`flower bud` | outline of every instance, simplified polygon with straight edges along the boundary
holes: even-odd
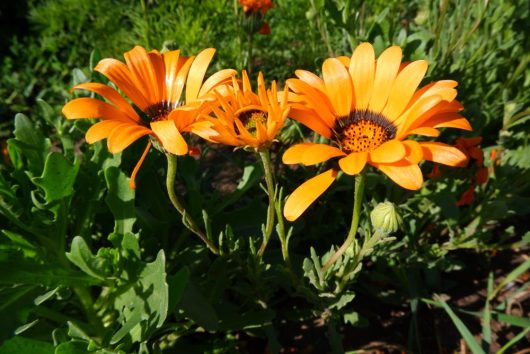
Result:
[[[374,228],[388,234],[392,233],[398,230],[402,224],[402,218],[394,204],[390,202],[386,201],[378,204],[372,211],[370,215],[371,221]]]

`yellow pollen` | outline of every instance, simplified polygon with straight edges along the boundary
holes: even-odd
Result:
[[[252,135],[256,135],[256,128],[259,121],[262,125],[266,125],[268,116],[267,113],[259,110],[251,110],[240,113],[238,116],[239,119],[244,126]],[[239,133],[237,127],[235,127],[236,132]]]

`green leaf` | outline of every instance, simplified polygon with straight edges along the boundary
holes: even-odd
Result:
[[[530,259],[528,259],[513,270],[505,277],[488,297],[490,301],[495,297],[497,293],[503,289],[507,284],[512,282],[516,280],[518,277],[529,269],[530,269]]]
[[[428,303],[434,303],[438,306],[442,307],[446,312],[449,316],[453,322],[453,323],[463,338],[470,349],[474,354],[483,354],[485,353],[479,345],[469,330],[465,325],[449,306],[448,306],[446,302],[440,299]]]
[[[0,284],[5,284],[9,285],[16,284],[30,284],[50,286],[71,285],[92,285],[97,283],[97,280],[82,273],[68,268],[62,264],[54,263],[43,263],[30,258],[26,258],[15,252],[2,252],[0,255]]]
[[[161,250],[158,254],[156,260],[151,263],[145,264],[134,283],[128,284],[123,288],[127,290],[117,297],[115,301],[115,308],[121,315],[122,328],[115,333],[111,340],[111,344],[115,344],[122,340],[128,334],[133,342],[140,342],[146,340],[155,328],[159,328],[164,322],[167,316],[168,304],[168,284],[166,283],[165,260],[164,252]]]
[[[530,327],[525,328],[525,329],[515,336],[499,350],[496,354],[502,354],[508,349],[512,346],[514,345],[521,340],[525,338],[526,334],[530,331]]]
[[[33,183],[39,187],[42,188],[45,194],[45,199],[47,203],[52,203],[71,196],[75,190],[73,189],[79,168],[79,163],[78,159],[72,166],[62,154],[55,152],[53,152],[48,155],[45,163],[44,170],[41,177],[36,177],[32,179]]]
[[[88,353],[87,349],[88,343],[74,340],[75,341],[71,341],[64,343],[62,343],[57,346],[55,350],[55,354],[84,354]]]
[[[93,277],[101,280],[105,280],[105,276],[101,273],[105,268],[106,259],[99,257],[94,256],[83,238],[79,236],[77,236],[72,240],[71,251],[66,253],[66,257],[73,263],[86,273]]]
[[[38,340],[27,338],[20,336],[15,336],[4,343],[0,348],[0,353],[5,354],[36,354],[34,353],[43,354],[54,354],[54,346],[50,343]]]
[[[180,269],[175,275],[169,276],[168,275],[169,298],[168,308],[168,312],[172,312],[180,301],[187,287],[190,275],[189,269],[185,266]]]
[[[105,199],[106,202],[114,216],[115,220],[114,232],[117,233],[124,234],[132,231],[136,218],[134,203],[135,197],[135,191],[129,187],[129,179],[122,171],[115,167],[108,167],[104,172],[108,189],[108,193]]]
[[[178,308],[182,309],[187,316],[199,325],[209,331],[215,331],[218,327],[218,316],[215,310],[200,291],[196,287],[192,282],[189,282],[178,306]]]
[[[21,162],[21,156],[25,157],[28,170],[33,175],[39,174],[43,169],[45,158],[49,151],[50,143],[39,130],[34,125],[28,117],[20,113],[15,116],[15,128],[14,133],[15,139],[8,139],[8,149],[10,157],[14,164],[15,168],[20,169],[24,168],[24,166]]]

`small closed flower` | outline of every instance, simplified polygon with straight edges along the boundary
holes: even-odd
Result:
[[[398,211],[396,207],[393,203],[386,201],[387,202],[380,203],[371,211],[370,217],[372,225],[375,229],[388,234],[395,232],[401,227],[402,223],[402,218]]]

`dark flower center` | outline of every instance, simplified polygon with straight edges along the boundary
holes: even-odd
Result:
[[[266,126],[268,114],[260,110],[252,109],[254,110],[243,111],[245,112],[240,113],[237,117],[248,131],[250,134],[255,135],[256,131],[257,124],[258,122]],[[239,130],[236,125],[234,130],[239,134]]]
[[[334,131],[335,137],[335,141],[343,151],[347,153],[356,152],[362,152],[371,151],[388,141],[394,138],[396,133],[396,127],[382,115],[368,111],[353,111],[349,116],[337,118]]]
[[[163,101],[156,104],[149,106],[145,111],[146,114],[150,122],[153,122],[163,120],[167,117],[169,113],[173,110],[175,105],[168,101]]]

